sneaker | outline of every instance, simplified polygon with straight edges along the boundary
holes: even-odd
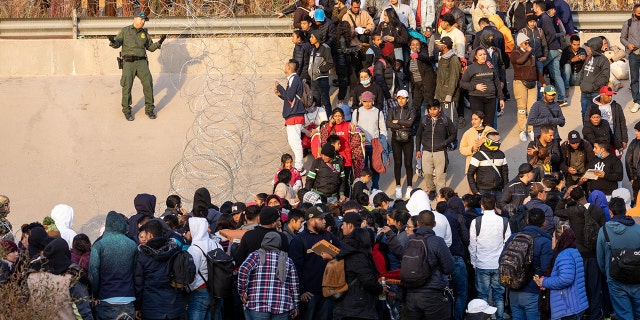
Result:
[[[560,107],[565,107],[569,105],[567,101],[565,100],[559,100],[558,103]]]
[[[519,135],[521,141],[523,142],[527,142],[528,140],[527,132],[525,131],[521,131]]]
[[[634,103],[633,107],[631,108],[631,112],[634,113],[638,112],[639,109],[640,111],[640,104],[638,103]]]
[[[395,192],[395,199],[398,200],[402,198],[402,188],[401,186],[397,186]]]
[[[503,115],[504,115],[504,110],[503,109],[497,112],[497,116],[500,117]]]
[[[133,121],[134,119],[134,118],[130,112],[128,113],[126,113],[125,116],[126,120],[129,121]]]
[[[302,168],[303,169],[299,170],[300,175],[302,176],[306,176],[308,173],[308,171],[306,169]]]
[[[461,116],[459,117],[458,118],[458,129],[463,129],[465,125],[465,118]]]
[[[528,134],[531,141],[534,141],[534,135],[533,131],[529,131]]]
[[[412,190],[412,187],[410,186],[408,186],[406,190],[405,197],[405,199],[410,199],[411,194]]]
[[[150,119],[156,119],[156,116],[154,112],[152,111],[150,112],[145,112],[145,113],[149,118]]]
[[[416,174],[421,178],[425,177],[424,176],[423,170],[421,168],[417,168],[416,166]]]

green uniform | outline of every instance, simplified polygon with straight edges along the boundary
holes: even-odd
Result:
[[[145,112],[148,114],[154,111],[153,80],[148,65],[148,61],[146,57],[146,49],[152,52],[161,47],[161,42],[154,43],[145,28],[137,29],[132,25],[121,29],[114,42],[109,45],[114,48],[122,47],[121,51],[121,55],[125,61],[123,64],[122,75],[120,83],[122,87],[122,111],[126,114],[130,113],[132,100],[131,95],[131,90],[135,75],[139,78],[143,87],[143,91],[145,98]]]

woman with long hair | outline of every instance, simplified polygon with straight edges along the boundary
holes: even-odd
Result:
[[[471,122],[471,127],[463,135],[460,142],[459,152],[466,157],[465,168],[465,172],[467,171],[471,158],[479,149],[482,144],[484,143],[487,133],[497,131],[493,128],[483,124],[485,116],[484,112],[480,110],[477,110],[472,113]]]
[[[395,199],[403,199],[401,177],[403,157],[406,176],[407,189],[404,199],[409,199],[412,188],[413,170],[413,160],[414,136],[412,128],[413,126],[415,113],[413,109],[409,107],[408,103],[409,99],[409,93],[405,90],[400,90],[397,94],[398,107],[390,109],[386,124],[388,128],[392,131],[391,144],[393,153],[394,165],[394,174],[396,185]]]
[[[495,128],[494,120],[496,113],[496,98],[498,99],[500,108],[504,110],[504,98],[501,87],[499,76],[495,68],[487,59],[488,55],[486,49],[479,47],[475,49],[473,56],[473,63],[469,65],[464,73],[460,82],[462,88],[468,90],[471,110],[472,112],[479,111],[483,111],[485,115],[483,125]]]
[[[286,199],[292,202],[295,198],[295,193],[293,189],[290,185],[291,178],[292,178],[290,170],[281,170],[277,175],[277,180],[275,184],[274,183],[273,194],[277,195],[282,199]]]
[[[588,307],[588,300],[586,294],[584,267],[582,258],[576,247],[576,238],[573,230],[566,225],[560,224],[555,230],[553,238],[553,251],[546,277],[534,276],[534,280],[541,288],[550,289],[549,299],[550,305],[551,319],[561,319],[566,320],[581,319],[584,312]],[[545,318],[542,314],[540,318]]]
[[[407,46],[409,42],[409,35],[405,26],[401,21],[396,11],[392,7],[388,7],[383,11],[382,16],[383,21],[380,22],[374,33],[378,33],[382,35],[382,40],[393,44],[395,51],[395,58],[401,60],[405,60],[403,57],[403,47]]]

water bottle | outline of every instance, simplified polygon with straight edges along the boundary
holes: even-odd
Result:
[[[386,281],[385,277],[381,277],[380,282],[381,286],[382,284],[383,290],[386,286]],[[384,294],[382,294],[378,296],[379,300],[386,300],[386,295]]]

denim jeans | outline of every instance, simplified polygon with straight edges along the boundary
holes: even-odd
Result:
[[[569,87],[578,85],[580,83],[581,79],[581,72],[573,72],[572,68],[570,63],[567,63],[563,65],[561,69],[562,77],[564,81],[565,88],[569,88]]]
[[[372,179],[371,177],[372,185],[372,189],[379,189],[379,184],[380,174],[372,168],[372,158],[373,150],[371,145],[365,145],[365,149],[364,166],[370,168],[372,172]]]
[[[468,278],[466,266],[463,257],[457,256],[453,256],[454,262],[454,269],[451,275],[451,282],[453,286],[455,293],[455,300],[453,318],[455,320],[462,320],[465,312],[467,296],[468,296]]]
[[[512,320],[525,320],[540,319],[540,315],[538,307],[538,300],[539,294],[530,293],[521,291],[510,291],[509,296],[512,315]]]
[[[581,109],[582,119],[586,118],[585,117],[586,112],[589,106],[593,103],[593,99],[599,95],[598,91],[593,93],[581,93]]]
[[[254,311],[247,309],[246,308],[244,312],[246,320],[285,320],[289,319],[289,312],[287,312],[280,314],[274,314],[266,312],[260,312]]]
[[[560,318],[559,320],[578,320],[582,319],[582,317],[584,313],[584,311],[583,311],[576,314]]]
[[[548,50],[547,60],[542,64],[548,68],[550,76],[555,83],[557,93],[557,100],[566,100],[565,89],[563,85],[564,81],[562,78],[560,70],[560,62],[561,54],[560,50]]]
[[[124,304],[113,304],[101,301],[96,305],[96,319],[101,320],[126,319],[135,319],[135,310],[134,303],[132,302]]]
[[[611,300],[617,319],[640,319],[640,284],[622,284],[608,277],[608,284]]]
[[[303,311],[299,318],[303,320],[327,320],[332,318],[333,308],[333,303],[331,300],[323,298],[321,294],[314,294],[307,303],[302,303],[302,307]],[[374,306],[370,306],[373,308]]]
[[[503,320],[504,308],[504,295],[505,289],[499,283],[499,276],[498,269],[482,269],[476,268],[476,288],[478,292],[478,298],[489,302],[489,294],[491,294],[494,306],[497,308],[496,314],[496,320]]]
[[[640,74],[640,55],[635,54],[631,53],[627,56],[629,57],[630,77],[630,84],[631,88],[632,96],[634,103],[640,103],[640,91],[639,87],[640,81],[639,82]]]
[[[210,308],[210,302],[215,303],[212,301],[210,301],[210,297],[208,293],[206,288],[193,291],[189,294],[187,312],[189,320],[222,319],[221,309],[222,305],[222,301],[218,301],[215,313],[213,317],[211,317]]]

